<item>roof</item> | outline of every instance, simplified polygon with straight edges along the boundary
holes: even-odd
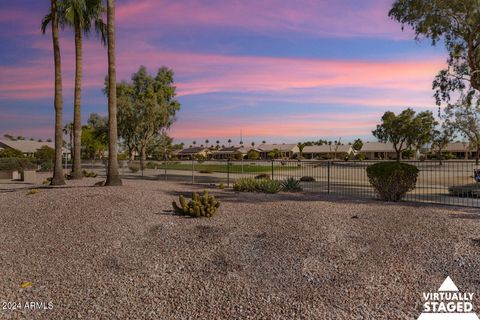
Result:
[[[192,147],[190,148],[186,148],[182,150],[181,150],[176,154],[181,155],[186,155],[195,154],[207,151],[209,149],[202,147]]]
[[[370,142],[366,142],[360,151],[363,152],[395,152],[395,150],[392,143],[371,142]]]
[[[311,146],[305,146],[302,152],[303,153],[334,153],[335,151],[336,146],[334,145],[315,145]],[[338,154],[339,153],[348,153],[352,150],[350,145],[339,145],[337,149]]]
[[[21,151],[23,153],[34,153],[39,149],[44,146],[47,146],[53,149],[55,148],[55,146],[54,142],[42,142],[26,140],[0,140],[0,147],[4,146]],[[69,153],[69,149],[63,148],[62,152],[65,153]]]
[[[260,151],[267,152],[274,151],[272,150],[276,149],[282,152],[299,152],[297,144],[262,144],[257,147]]]

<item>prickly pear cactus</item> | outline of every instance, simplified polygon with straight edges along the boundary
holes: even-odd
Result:
[[[182,214],[189,215],[195,217],[212,217],[220,205],[220,201],[216,200],[214,196],[210,196],[207,190],[205,190],[202,196],[201,196],[196,193],[192,193],[192,199],[188,202],[181,194],[179,197],[179,206],[174,200],[172,203],[173,208],[178,214]]]

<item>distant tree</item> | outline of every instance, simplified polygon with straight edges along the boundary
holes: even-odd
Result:
[[[31,141],[35,141],[35,139],[31,137],[31,138],[28,139]]]
[[[9,134],[4,134],[4,137],[8,140],[14,141],[16,140],[15,137]]]
[[[339,148],[342,144],[341,143],[341,138],[338,138],[340,139],[334,141],[333,143],[334,147],[333,150],[334,148],[334,159],[337,159],[337,153]]]
[[[364,144],[362,140],[361,139],[357,139],[353,142],[352,146],[353,150],[356,150],[354,151],[358,152],[362,149]]]
[[[244,143],[242,142],[244,141],[240,141],[240,144],[242,147]]]
[[[298,142],[297,146],[299,149],[299,157],[302,158],[303,158],[303,152],[305,145],[304,143]]]
[[[43,142],[43,140],[42,139],[38,139],[37,142]]]
[[[52,142],[52,139],[49,138],[45,141],[48,142],[50,142],[48,143]]]
[[[24,154],[20,151],[16,149],[10,148],[6,148],[4,149],[0,149],[0,158],[24,158]]]
[[[35,153],[35,158],[45,161],[50,161],[54,160],[55,156],[55,149],[51,148],[47,146],[41,146]]]
[[[132,76],[132,83],[120,82],[117,86],[118,107],[119,133],[124,140],[129,141],[134,145],[140,154],[141,167],[143,170],[147,154],[147,149],[148,145],[174,122],[176,113],[180,108],[180,104],[176,99],[176,89],[173,78],[174,75],[172,70],[162,66],[158,71],[155,77],[149,75],[145,67],[141,66],[139,70]]]
[[[259,159],[260,155],[258,151],[251,149],[253,150],[250,150],[247,154],[247,158],[251,160],[255,160]]]
[[[443,155],[443,151],[448,144],[453,140],[454,136],[454,129],[450,126],[444,123],[440,126],[436,127],[433,131],[432,136],[432,142],[431,147],[432,151],[436,154],[436,156],[439,161],[439,165],[442,165]]]
[[[25,137],[21,136],[17,136],[16,140],[25,140]]]
[[[266,141],[264,140],[263,139],[262,144],[266,144]]]
[[[255,145],[255,142],[251,142],[251,145],[253,149]]]
[[[108,118],[102,117],[96,113],[92,113],[89,117],[87,125],[82,127],[82,146],[85,158],[92,159],[102,158],[108,146]]]
[[[227,139],[229,140],[227,141],[229,145],[229,147],[232,141],[231,139]]]
[[[207,138],[205,141],[205,145],[208,145],[209,144],[209,140]]]
[[[463,103],[448,106],[445,108],[447,116],[447,123],[460,133],[463,137],[467,138],[472,149],[476,150],[476,165],[479,165],[480,141],[480,99],[471,97],[471,99],[465,96]]]
[[[195,140],[191,143],[195,146],[196,145],[196,141]]]
[[[267,153],[267,157],[270,159],[275,159],[279,158],[280,154],[279,150],[277,149],[273,149],[273,150]]]
[[[396,115],[392,112],[386,111],[382,117],[382,121],[372,133],[381,142],[391,142],[397,155],[397,161],[402,160],[402,152],[413,147],[419,147],[431,141],[433,128],[436,124],[433,115],[430,111],[426,111],[416,114],[416,112],[409,108]]]

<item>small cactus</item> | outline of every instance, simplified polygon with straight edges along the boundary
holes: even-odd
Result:
[[[206,190],[205,190],[202,196],[199,196],[196,192],[192,193],[192,199],[188,202],[181,194],[179,197],[179,206],[174,200],[172,203],[173,208],[176,213],[180,214],[189,215],[195,217],[212,217],[220,205],[220,201],[216,200],[214,196],[210,196]]]

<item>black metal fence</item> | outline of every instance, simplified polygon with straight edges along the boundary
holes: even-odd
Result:
[[[366,199],[370,199],[378,197],[367,176],[366,169],[369,165],[380,161],[355,161],[273,160],[269,161],[261,160],[256,161],[246,160],[241,161],[227,160],[223,161],[213,160],[206,161],[176,161],[162,162],[148,161],[145,169],[142,173],[138,162],[120,163],[121,171],[125,178],[138,178],[142,175],[153,179],[205,184],[222,184],[226,187],[231,186],[240,178],[263,176],[276,180],[282,180],[292,177],[299,180],[304,192],[311,192]],[[420,169],[415,189],[406,195],[405,200],[409,201],[475,207],[480,207],[480,183],[475,182],[474,172],[477,168],[474,161],[455,161],[451,160],[440,163],[436,161],[407,161]],[[83,167],[90,169],[99,168],[92,163],[86,162]]]

